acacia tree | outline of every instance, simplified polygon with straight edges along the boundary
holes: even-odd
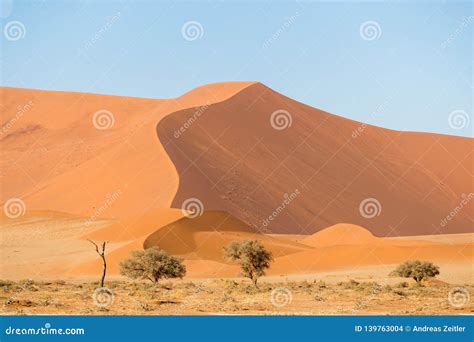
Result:
[[[107,242],[108,241],[104,241],[101,245],[100,248],[98,244],[91,240],[87,240],[95,246],[95,249],[100,258],[101,258],[103,267],[102,268],[102,276],[100,282],[100,287],[104,287],[105,280],[106,274],[107,265],[105,255],[105,250]]]
[[[264,275],[266,269],[270,268],[270,264],[273,259],[271,252],[267,251],[260,241],[256,240],[245,240],[241,241],[233,241],[224,247],[224,256],[227,260],[240,262],[242,274],[243,276],[251,279],[255,286],[257,285],[258,278]]]
[[[440,273],[439,267],[430,262],[425,262],[417,260],[407,261],[399,265],[390,275],[394,276],[398,276],[408,278],[413,278],[419,286],[422,280],[429,277],[434,277]]]
[[[186,272],[186,268],[181,259],[169,255],[164,251],[157,247],[153,247],[142,251],[133,251],[131,257],[125,260],[120,263],[120,273],[133,279],[147,279],[156,284],[161,278],[182,278]]]

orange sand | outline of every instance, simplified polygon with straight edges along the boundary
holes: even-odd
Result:
[[[425,133],[397,132],[353,121],[298,103],[256,82],[227,82],[199,87],[177,98],[160,100],[0,87],[2,129],[0,133],[1,203],[15,197],[22,198],[26,207],[25,215],[15,219],[1,215],[2,278],[82,277],[96,275],[101,265],[88,239],[108,242],[109,275],[118,275],[118,264],[132,251],[157,246],[185,259],[189,277],[237,276],[238,267],[222,259],[222,248],[233,239],[260,239],[275,257],[270,275],[314,273],[331,270],[353,270],[361,267],[394,264],[408,259],[421,258],[463,269],[472,274],[473,251],[472,228],[474,201],[470,201],[444,226],[439,222],[458,206],[464,195],[472,193],[473,139]],[[204,203],[204,212],[197,218],[186,218],[180,208],[185,199],[197,197]],[[275,130],[270,123],[271,113],[282,109],[291,113],[292,125],[284,130]],[[359,212],[360,201],[374,197],[380,202],[381,210],[378,216],[366,219]],[[93,114],[104,109],[113,114],[115,124],[107,130],[96,129],[92,122]],[[298,193],[281,211],[278,207],[294,192]],[[265,224],[265,219],[277,211],[275,218]]]

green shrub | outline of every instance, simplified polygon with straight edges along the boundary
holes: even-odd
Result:
[[[133,279],[147,279],[156,284],[161,278],[181,278],[186,274],[186,269],[181,259],[169,255],[164,251],[156,247],[155,247],[141,251],[134,251],[129,259],[124,260],[120,264],[120,273]]]
[[[233,241],[224,248],[224,257],[229,260],[233,261],[237,261],[240,263],[242,274],[243,276],[251,279],[255,286],[257,286],[257,279],[265,274],[265,270],[270,267],[270,263],[273,259],[271,253],[267,251],[260,241],[256,240],[244,240],[242,241]]]
[[[417,285],[420,285],[422,280],[430,277],[434,277],[439,274],[439,267],[430,262],[425,262],[417,260],[412,261],[408,261],[401,264],[392,272],[389,274],[392,276],[396,276],[408,278],[412,278],[416,281]]]

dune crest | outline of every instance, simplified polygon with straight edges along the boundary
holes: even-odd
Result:
[[[379,240],[370,231],[365,228],[356,225],[340,223],[324,229],[302,240],[301,242],[307,245],[318,247],[325,247],[339,245],[361,245],[373,243]]]
[[[22,198],[28,210],[50,210],[86,216],[94,216],[98,210],[102,218],[129,218],[145,214],[152,209],[169,208],[178,188],[179,180],[175,167],[156,136],[156,125],[166,115],[188,108],[195,112],[195,107],[224,101],[249,86],[253,82],[224,82],[202,86],[182,96],[172,99],[149,99],[81,93],[0,87],[0,96],[2,103],[0,141],[0,166],[2,170],[0,200],[4,204],[9,198]],[[100,114],[107,126],[101,127],[99,121],[94,122],[95,113]]]
[[[472,232],[474,201],[467,201],[465,207],[444,226],[439,223],[464,199],[463,194],[472,192],[472,176],[469,172],[473,161],[473,139],[435,134],[393,131],[346,119],[308,106],[288,98],[259,83],[247,87],[225,101],[208,106],[200,115],[198,121],[177,138],[172,134],[194,113],[190,109],[175,112],[163,118],[157,126],[158,136],[174,164],[179,175],[179,188],[172,202],[172,207],[179,207],[187,198],[198,197],[207,209],[227,211],[252,227],[272,233],[284,233],[311,234],[333,224],[347,222],[365,227],[378,236],[415,235]],[[360,205],[365,201],[372,201],[377,208],[373,214]],[[293,200],[281,210],[286,197],[291,195]],[[451,159],[452,163],[438,162]],[[278,210],[277,216],[268,220]]]
[[[302,251],[309,248],[305,245],[288,241],[277,237],[270,237],[255,230],[226,212],[218,211],[204,211],[200,216],[193,218],[184,217],[176,221],[162,227],[148,237],[144,242],[144,247],[148,248],[156,246],[166,251],[171,254],[183,256],[187,259],[201,259],[225,262],[223,255],[223,247],[234,240],[250,240],[257,239],[262,241],[265,246],[277,256],[285,255]]]

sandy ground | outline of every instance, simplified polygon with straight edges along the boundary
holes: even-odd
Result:
[[[87,218],[48,212],[39,212],[33,216],[26,216],[13,220],[5,218],[0,221],[2,226],[0,244],[3,265],[0,269],[0,279],[32,279],[36,280],[67,279],[94,279],[101,269],[100,261],[88,239],[98,242],[107,241],[108,275],[114,279],[120,279],[118,264],[127,257],[131,251],[156,246],[184,259],[187,269],[187,279],[230,278],[238,276],[239,266],[223,260],[222,248],[232,240],[258,239],[273,253],[274,259],[267,280],[271,282],[287,279],[292,281],[321,279],[330,283],[352,279],[393,283],[387,276],[397,263],[412,259],[430,260],[441,267],[440,279],[448,283],[474,283],[472,234],[451,235],[444,237],[421,236],[402,238],[378,238],[362,227],[344,224],[331,227],[315,234],[306,236],[268,235],[256,232],[239,220],[224,212],[206,212],[198,218],[184,218],[181,210],[159,210],[137,220],[118,222],[101,220],[86,224]]]
[[[410,282],[391,285],[381,284],[375,281],[365,282],[352,280],[333,284],[329,284],[321,280],[309,281],[268,283],[262,280],[257,289],[247,281],[241,281],[216,279],[197,282],[187,281],[164,282],[155,287],[152,283],[112,281],[107,283],[109,290],[100,296],[95,295],[98,283],[35,282],[25,281],[14,283],[2,282],[0,286],[1,314],[31,314],[132,315],[167,315],[194,314],[203,315],[222,314],[268,315],[341,314],[406,314],[410,315],[433,314],[473,314],[474,306],[465,294],[474,291],[472,284],[457,288],[439,281],[426,282],[423,287],[414,286]],[[455,291],[459,296],[453,300]]]

